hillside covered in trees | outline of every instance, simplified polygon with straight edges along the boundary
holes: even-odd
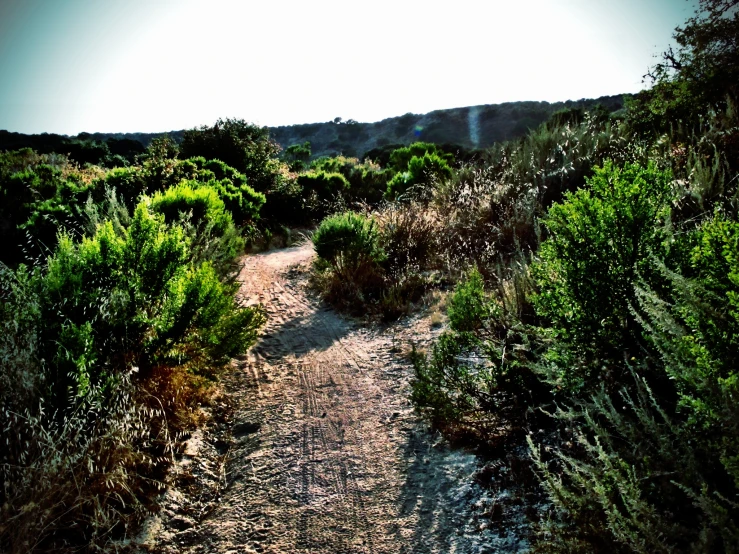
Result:
[[[85,135],[79,137],[0,135],[0,329],[0,550],[14,553],[126,551],[141,522],[158,508],[158,493],[174,461],[179,439],[202,424],[202,411],[220,378],[256,341],[267,317],[262,306],[242,303],[236,279],[241,255],[297,228],[310,229],[315,255],[310,285],[329,305],[372,326],[399,320],[441,297],[443,331],[429,348],[410,351],[414,371],[409,398],[418,414],[448,439],[484,452],[528,453],[505,473],[493,465],[485,478],[518,483],[527,498],[546,498],[529,511],[532,550],[538,552],[734,553],[739,545],[739,223],[739,8],[737,0],[701,0],[698,12],[675,32],[676,44],[650,72],[651,86],[635,96],[561,105],[525,103],[442,111],[362,125],[348,120],[267,130],[234,118],[167,136]]]
[[[610,96],[601,98],[553,103],[543,102],[516,102],[451,109],[438,110],[425,114],[409,114],[388,118],[376,123],[362,123],[352,120],[342,121],[340,117],[331,122],[302,124],[267,128],[271,138],[284,149],[307,142],[311,143],[312,156],[343,155],[363,158],[369,151],[393,145],[397,146],[406,145],[419,140],[463,148],[469,150],[488,148],[495,143],[518,138],[545,121],[556,111],[573,108],[592,108],[599,105],[612,112],[623,108],[623,96]],[[72,160],[82,164],[93,163],[110,167],[131,162],[148,147],[152,140],[166,135],[177,144],[183,140],[185,130],[163,133],[82,133],[73,137],[52,134],[30,135],[0,130],[0,150],[16,150],[22,148],[31,148],[40,153],[67,153]]]

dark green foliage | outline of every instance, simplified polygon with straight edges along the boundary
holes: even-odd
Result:
[[[352,212],[345,212],[323,220],[314,234],[312,239],[316,253],[319,257],[332,265],[337,273],[343,277],[349,277],[359,272],[365,266],[381,262],[385,256],[379,244],[379,234],[375,223],[370,219],[360,214]]]
[[[221,160],[245,176],[248,184],[256,191],[265,193],[276,188],[283,177],[277,157],[279,153],[279,146],[270,140],[268,130],[236,119],[219,119],[214,126],[205,126],[185,132],[180,148],[180,157],[185,158],[202,157],[209,160]]]
[[[104,224],[93,236],[77,245],[64,236],[39,285],[44,299],[45,337],[41,342],[59,352],[77,350],[65,347],[64,340],[57,338],[66,327],[79,345],[77,335],[90,324],[93,340],[84,341],[96,368],[108,368],[105,373],[121,371],[127,364],[138,365],[144,374],[163,361],[207,363],[210,349],[219,347],[214,338],[220,334],[219,326],[234,310],[228,287],[221,284],[209,262],[188,268],[190,253],[188,241],[179,227],[166,227],[160,219],[150,213],[144,204],[139,204],[130,226],[123,235],[116,233],[111,224]],[[59,371],[55,380],[59,382],[58,401],[65,401],[69,371]],[[193,341],[201,346],[200,353],[187,344]],[[256,312],[251,315],[257,326],[261,317]],[[49,353],[45,359],[55,359],[59,355]],[[224,363],[219,354],[214,361]],[[75,356],[67,363],[77,363]]]
[[[311,223],[312,216],[306,208],[305,203],[305,198],[302,187],[297,183],[297,179],[290,178],[281,180],[272,190],[265,192],[266,203],[262,212],[265,220],[273,222],[288,222],[293,225],[305,225]]]
[[[407,170],[399,172],[388,182],[386,194],[386,198],[393,199],[410,196],[417,197],[423,197],[423,191],[436,181],[451,178],[453,173],[446,160],[435,153],[424,153],[421,157],[413,155],[408,162]]]
[[[0,224],[5,242],[0,261],[12,265],[22,261],[34,263],[53,249],[56,243],[56,235],[59,229],[65,229],[71,232],[80,233],[83,225],[83,205],[93,188],[90,176],[69,166],[68,159],[59,155],[40,156],[30,150],[0,154]]]
[[[670,49],[663,54],[662,62],[656,65],[649,74],[653,82],[653,87],[641,92],[629,101],[628,120],[631,127],[641,135],[654,137],[679,125],[686,130],[694,130],[711,111],[724,111],[728,103],[735,103],[739,98],[739,45],[736,38],[739,34],[739,12],[728,5],[711,2],[701,2],[701,8],[705,11],[688,20],[686,24],[676,29],[674,36],[677,46],[676,50]]]
[[[244,251],[243,234],[252,232],[266,197],[249,186],[245,175],[220,161],[201,158],[178,160],[176,143],[165,137],[154,140],[145,152],[138,151],[138,164],[106,171],[98,167],[79,168],[62,155],[19,151],[0,154],[0,228],[8,246],[3,253],[0,273],[0,327],[5,331],[0,344],[0,413],[4,447],[0,462],[0,521],[14,521],[13,527],[0,524],[0,551],[99,549],[131,532],[140,518],[155,508],[153,490],[173,451],[170,435],[193,426],[196,406],[207,397],[208,384],[234,356],[245,353],[265,319],[261,309],[240,307],[236,301],[235,258]],[[121,142],[110,159],[129,165],[121,156],[136,145]],[[283,184],[284,167],[272,159],[271,166]]]
[[[394,143],[390,143],[385,145],[376,147],[364,153],[364,158],[370,160],[371,160],[383,167],[389,166],[392,153],[397,150],[404,147],[404,144]]]
[[[530,346],[527,331],[521,325],[511,325],[515,321],[505,309],[506,302],[501,294],[496,298],[485,292],[481,274],[474,268],[456,287],[447,308],[451,330],[443,334],[434,345],[430,357],[415,352],[412,359],[416,376],[412,383],[411,399],[418,410],[430,417],[434,424],[455,435],[473,434],[483,440],[495,425],[496,417],[506,412],[511,421],[521,417],[520,402],[530,402],[543,392],[530,368],[531,361],[528,355]],[[517,406],[519,411],[510,411],[512,406]]]
[[[381,264],[385,258],[385,254],[381,247],[379,231],[374,221],[364,215],[352,212],[344,212],[324,219],[312,237],[313,244],[318,257],[315,276],[321,282],[319,286],[328,301],[341,308],[356,312],[367,311],[367,305],[378,300],[382,293],[384,278]]]
[[[347,202],[364,202],[372,204],[378,203],[383,197],[388,182],[392,176],[392,170],[383,169],[378,165],[369,161],[361,162],[356,158],[350,158],[342,156],[327,158],[320,158],[311,164],[312,170],[330,173],[339,173],[345,177],[349,184],[348,190],[343,191]]]
[[[651,166],[644,168],[628,164],[621,170],[608,161],[603,168],[596,168],[586,188],[566,194],[563,202],[552,206],[544,221],[549,237],[541,246],[539,254],[541,261],[534,269],[540,289],[536,302],[540,314],[549,319],[562,334],[560,339],[584,346],[591,344],[603,352],[613,349],[614,355],[633,342],[635,327],[630,308],[635,302],[634,286],[638,275],[649,276],[649,255],[660,253],[665,236],[661,229],[668,222],[672,176]]]
[[[207,255],[179,225],[168,225],[142,202],[126,227],[108,220],[98,226],[94,234],[77,242],[63,233],[52,257],[31,273],[23,266],[0,274],[0,289],[4,300],[0,313],[0,326],[8,332],[0,343],[0,409],[3,415],[3,451],[0,469],[0,502],[3,520],[14,519],[14,527],[0,526],[0,543],[4,551],[24,551],[23,542],[31,535],[47,550],[100,544],[119,536],[118,525],[133,525],[142,516],[153,481],[142,477],[166,464],[171,447],[167,435],[187,425],[189,399],[234,356],[242,353],[254,342],[265,317],[260,309],[239,307],[235,299],[235,285],[223,282]],[[228,215],[212,189],[207,197],[216,217]],[[175,191],[178,201],[188,194],[183,187]]]
[[[334,172],[332,173],[320,171],[309,171],[298,176],[297,181],[298,185],[302,187],[304,196],[307,198],[311,195],[315,195],[317,202],[326,202],[341,196],[349,191],[350,185],[347,179],[342,174]]]
[[[203,157],[180,161],[174,169],[184,178],[194,179],[216,190],[219,196],[233,217],[235,223],[240,226],[249,225],[260,219],[260,212],[266,201],[265,195],[256,191],[248,185],[246,177],[231,167],[217,159],[206,161]]]
[[[294,144],[286,148],[283,154],[283,157],[287,162],[291,170],[299,172],[307,169],[311,155],[311,148],[310,141],[306,141],[301,144]]]
[[[10,151],[28,148],[42,154],[57,154],[66,156],[74,162],[83,166],[89,164],[107,167],[125,166],[136,162],[138,156],[144,153],[144,145],[141,141],[129,138],[121,138],[94,136],[87,133],[81,133],[76,137],[70,137],[45,133],[37,135],[27,135],[0,130],[0,151]]]
[[[466,414],[488,408],[493,408],[490,392],[494,385],[494,379],[489,367],[482,369],[466,360],[477,355],[477,342],[472,335],[465,333],[449,333],[444,335],[434,344],[431,358],[415,353],[412,359],[415,370],[415,378],[412,384],[411,400],[418,409],[426,413],[435,424],[459,426],[464,424]]]
[[[183,181],[179,185],[169,188],[163,193],[156,193],[151,200],[151,207],[153,211],[164,214],[166,222],[170,223],[180,220],[183,215],[189,215],[191,221],[196,225],[211,225],[216,233],[223,234],[233,223],[230,213],[225,210],[225,206],[217,191],[212,187],[191,182]]]
[[[392,151],[389,160],[389,166],[394,170],[398,172],[407,170],[411,161],[415,157],[422,158],[427,154],[435,154],[444,161],[447,165],[451,165],[455,162],[453,155],[441,151],[436,144],[424,142],[415,142],[406,147],[401,147]]]
[[[739,351],[739,224],[718,214],[694,233],[690,262],[681,275],[662,268],[671,285],[669,294],[660,295],[649,289],[639,289],[639,301],[646,315],[642,320],[664,363],[664,370],[675,383],[680,399],[681,411],[688,416],[689,427],[699,433],[706,450],[719,458],[735,487],[739,488],[739,413],[734,399],[739,391],[738,355]]]
[[[160,190],[164,187],[153,185],[152,180],[145,170],[140,167],[130,167],[128,168],[113,168],[105,177],[105,185],[115,190],[117,195],[123,200],[127,208],[131,211],[137,205],[142,195],[146,194],[154,190]]]
[[[471,332],[479,329],[491,316],[491,306],[484,293],[484,285],[482,276],[476,268],[468,273],[467,279],[457,285],[449,302],[447,311],[451,328],[456,331],[465,332]]]

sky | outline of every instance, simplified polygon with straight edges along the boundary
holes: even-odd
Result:
[[[695,0],[455,0],[451,1],[381,0],[362,2],[347,0],[0,0],[0,129],[27,133],[132,132],[162,132],[212,124],[219,118],[237,118],[268,126],[327,121],[339,118],[370,122],[405,114],[474,105],[529,100],[553,102],[636,92],[645,87],[642,77],[671,42],[672,31],[694,13]]]

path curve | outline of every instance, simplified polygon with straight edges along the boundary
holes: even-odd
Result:
[[[431,341],[433,334],[423,320],[389,329],[367,328],[337,314],[306,291],[307,271],[313,254],[310,244],[246,257],[240,274],[242,302],[263,305],[270,316],[261,338],[247,356],[234,362],[237,369],[225,381],[233,409],[233,416],[219,427],[196,434],[185,449],[184,460],[201,483],[190,496],[202,496],[198,504],[183,491],[169,491],[172,506],[163,512],[153,533],[159,536],[157,551],[198,553],[215,552],[400,554],[405,553],[518,552],[528,546],[514,530],[499,530],[490,525],[491,503],[495,503],[494,494],[474,484],[479,462],[472,454],[448,448],[440,437],[432,435],[414,413],[408,399],[408,385],[412,369],[399,352],[411,340]]]

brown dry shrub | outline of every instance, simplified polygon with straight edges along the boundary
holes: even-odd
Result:
[[[424,204],[418,202],[402,203],[389,203],[375,215],[380,234],[380,241],[386,256],[384,266],[390,275],[401,275],[437,267],[439,263],[438,252],[439,232],[443,229],[437,213]]]

